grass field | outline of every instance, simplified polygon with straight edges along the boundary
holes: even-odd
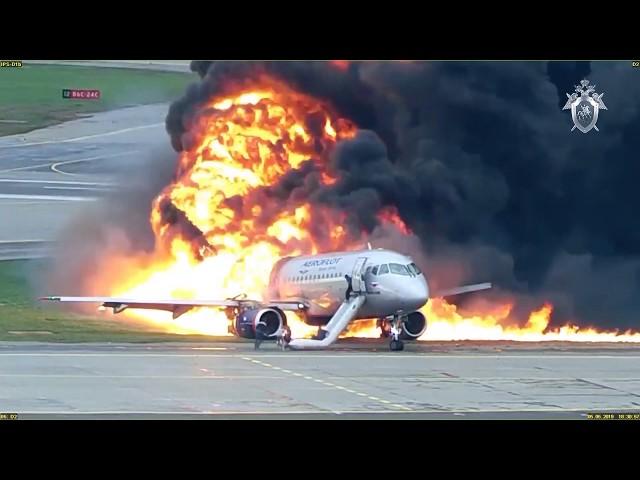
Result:
[[[55,304],[40,303],[34,297],[35,293],[30,283],[30,278],[41,278],[45,265],[42,261],[24,261],[0,261],[0,341],[90,342],[205,342],[209,340],[220,340],[210,337],[195,335],[177,335],[154,331],[143,326],[135,326],[122,323],[108,316],[104,318],[83,316],[65,312]],[[230,337],[224,341],[236,341],[235,337]]]
[[[25,65],[21,68],[0,68],[0,136],[22,133],[76,118],[80,115],[129,106],[175,100],[181,96],[187,86],[195,80],[193,74],[144,70],[52,65]],[[99,89],[102,97],[98,100],[75,100],[62,98],[62,89]]]

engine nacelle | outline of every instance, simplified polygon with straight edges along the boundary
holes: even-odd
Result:
[[[233,322],[234,332],[237,336],[253,340],[256,336],[256,329],[259,325],[261,331],[267,339],[272,338],[279,332],[286,323],[286,317],[283,311],[277,308],[250,309],[245,310],[238,314]]]
[[[416,311],[409,314],[406,319],[403,323],[402,328],[401,338],[407,340],[415,340],[421,336],[425,332],[427,328],[427,324],[426,317],[420,312]]]

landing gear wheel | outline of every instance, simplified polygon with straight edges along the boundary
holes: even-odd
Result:
[[[404,348],[404,344],[405,343],[400,340],[391,340],[390,344],[389,345],[391,351],[402,351]]]
[[[291,339],[291,331],[289,327],[285,326],[281,335],[278,336],[277,340],[277,344],[281,349],[282,351],[286,350]]]
[[[260,323],[256,326],[255,333],[254,350],[258,350],[261,344],[265,339],[266,341],[267,336],[264,332],[265,325],[261,323]]]

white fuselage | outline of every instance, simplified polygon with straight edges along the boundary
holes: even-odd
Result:
[[[309,256],[303,256],[283,259],[275,265],[271,275],[269,290],[269,298],[292,299],[304,300],[309,306],[307,313],[308,317],[330,318],[345,300],[345,296],[348,285],[346,275],[353,278],[352,283],[354,290],[365,292],[366,300],[355,318],[381,318],[396,314],[407,314],[419,309],[427,302],[429,295],[428,285],[425,277],[415,265],[411,258],[389,250],[377,249],[349,252],[339,252]]]

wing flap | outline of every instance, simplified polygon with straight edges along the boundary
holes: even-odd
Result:
[[[53,296],[49,297],[42,297],[41,300],[50,301],[84,303],[100,303],[106,306],[111,306],[111,304],[129,305],[131,307],[153,309],[171,309],[175,306],[206,307],[221,307],[238,306],[241,302],[237,300],[178,300],[172,299],[168,300],[158,299],[138,299],[111,297],[76,297]]]
[[[240,299],[214,300],[200,300],[194,299],[190,300],[158,299],[137,299],[113,297],[91,297],[69,296],[50,296],[41,298],[39,300],[75,303],[95,303],[113,309],[114,313],[120,313],[128,308],[162,310],[173,312],[173,319],[177,318],[193,308],[204,307],[214,307],[223,308],[244,306],[249,308],[265,306],[277,307],[283,310],[299,310],[308,308],[307,301],[296,299],[275,299],[268,302],[260,302],[252,300]]]

